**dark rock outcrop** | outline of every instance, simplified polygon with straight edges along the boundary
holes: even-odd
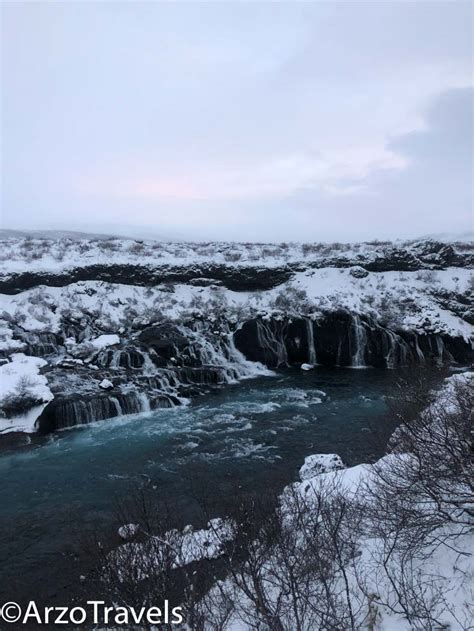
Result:
[[[184,348],[189,345],[190,341],[187,337],[183,335],[179,328],[169,323],[151,326],[144,329],[138,336],[139,341],[148,348],[153,350],[159,356],[164,359],[168,360],[175,356]]]
[[[126,393],[118,391],[110,391],[106,394],[88,395],[65,395],[57,397],[47,405],[37,420],[38,432],[44,434],[52,432],[56,430],[90,423],[127,414],[135,414],[158,408],[170,408],[180,403],[174,396],[164,394],[149,398],[134,391]]]
[[[255,319],[247,321],[234,335],[236,346],[251,361],[259,361],[272,368],[302,363],[317,364],[325,366],[340,366],[389,368],[434,362],[443,363],[456,362],[464,364],[473,360],[472,346],[462,338],[430,333],[419,334],[405,331],[394,331],[384,327],[369,318],[350,314],[346,312],[330,313],[314,322],[309,319],[278,320],[272,319],[267,320]]]
[[[293,273],[291,269],[286,267],[234,266],[210,263],[185,266],[163,266],[120,264],[113,264],[97,264],[71,268],[59,272],[33,271],[7,274],[0,278],[0,293],[13,294],[41,285],[60,287],[79,281],[101,281],[141,286],[153,286],[172,283],[198,283],[201,278],[205,284],[220,284],[231,290],[238,291],[267,290],[287,281]]]
[[[213,284],[220,285],[235,291],[254,291],[271,289],[289,280],[295,272],[307,269],[328,267],[345,268],[357,266],[372,272],[397,271],[415,271],[423,269],[441,269],[452,266],[470,268],[474,267],[474,254],[470,252],[458,252],[451,245],[431,240],[426,240],[398,247],[383,245],[379,248],[354,255],[330,253],[327,257],[322,257],[315,260],[304,260],[276,266],[264,266],[247,262],[241,264],[217,263],[208,261],[184,265],[161,265],[154,263],[131,264],[127,263],[99,263],[67,268],[57,272],[43,270],[5,273],[0,278],[0,293],[13,294],[41,285],[61,287],[79,281],[101,281],[131,285],[144,286],[168,285],[174,283],[208,286]]]

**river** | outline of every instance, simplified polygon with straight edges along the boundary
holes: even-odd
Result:
[[[266,377],[242,381],[197,398],[187,406],[105,421],[60,432],[36,441],[29,448],[7,452],[0,457],[0,558],[1,568],[0,595],[9,600],[27,595],[31,599],[40,588],[43,597],[61,601],[80,574],[72,549],[77,532],[92,524],[115,532],[118,525],[116,506],[136,488],[145,487],[156,502],[171,504],[177,525],[199,524],[202,517],[195,495],[204,495],[216,515],[221,514],[238,485],[243,491],[254,490],[258,493],[277,492],[296,478],[306,455],[323,452],[338,453],[347,465],[375,459],[383,453],[383,445],[396,424],[388,413],[387,398],[393,395],[401,372],[382,370],[320,369],[309,372],[293,370]]]

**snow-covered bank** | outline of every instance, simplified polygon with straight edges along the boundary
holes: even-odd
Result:
[[[209,622],[224,615],[226,602],[233,602],[222,629],[236,631],[250,631],[259,621],[281,631],[324,629],[369,629],[373,631],[407,631],[433,629],[468,630],[473,620],[474,537],[472,530],[472,488],[474,484],[469,442],[470,427],[468,401],[472,407],[473,372],[450,377],[428,408],[415,419],[409,433],[412,438],[410,452],[403,452],[403,430],[394,436],[395,450],[376,462],[343,469],[340,459],[333,454],[318,454],[308,457],[300,473],[302,481],[285,488],[276,517],[281,530],[273,531],[272,542],[268,543],[268,524],[264,523],[261,532],[247,550],[248,558],[204,597],[204,609],[212,611]],[[430,428],[431,436],[428,440],[424,430]],[[457,466],[463,469],[462,475],[457,475]]]
[[[108,555],[104,570],[105,574],[110,573],[121,582],[139,582],[146,579],[152,579],[165,568],[174,569],[186,566],[197,561],[214,559],[224,554],[225,550],[225,543],[233,538],[235,527],[230,521],[216,518],[209,520],[207,528],[195,530],[191,525],[186,526],[181,532],[176,529],[165,532],[162,536],[143,534],[144,541],[125,543],[114,550]],[[126,538],[133,538],[141,534],[138,526],[134,524],[135,528],[132,535],[128,530]],[[128,527],[124,525],[121,530]]]
[[[5,416],[0,418],[0,433],[16,432],[32,432],[36,430],[35,423],[47,403],[54,398],[52,393],[47,384],[47,378],[43,375],[39,374],[39,370],[47,364],[46,360],[36,357],[27,356],[22,353],[16,353],[11,356],[11,361],[0,366],[0,407],[4,412]]]

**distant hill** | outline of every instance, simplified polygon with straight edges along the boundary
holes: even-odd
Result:
[[[425,235],[420,239],[428,239],[435,240],[441,242],[447,243],[464,242],[474,242],[474,231],[470,231],[460,232],[447,233],[449,232],[441,233],[437,233]]]
[[[76,231],[58,230],[26,230],[4,229],[0,229],[0,238],[25,238],[29,237],[37,239],[74,239],[72,240],[88,239],[92,240],[97,239],[108,239],[112,238],[133,239],[133,237],[125,237],[121,235],[117,235],[98,233],[92,233]]]
[[[104,227],[104,232],[91,232],[78,230],[38,229],[0,229],[0,239],[15,238],[56,239],[67,239],[78,240],[82,239],[97,240],[110,239],[115,238],[127,240],[145,239],[157,241],[178,242],[183,241],[183,237],[175,234],[167,234],[157,230],[152,227],[136,228],[118,225],[109,232],[108,227]]]

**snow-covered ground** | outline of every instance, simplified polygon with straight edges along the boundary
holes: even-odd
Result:
[[[423,250],[425,241],[375,241],[357,244],[291,243],[272,244],[219,242],[199,243],[173,242],[168,243],[149,240],[135,240],[115,238],[105,239],[55,239],[7,238],[0,241],[2,251],[1,260],[3,273],[24,271],[26,264],[33,265],[35,271],[43,270],[57,272],[81,265],[110,264],[179,265],[188,266],[193,264],[210,263],[240,266],[256,265],[268,267],[301,262],[308,264],[330,259],[337,259],[349,261],[375,261],[393,249],[402,249],[416,257]],[[459,252],[472,252],[471,243],[455,243],[455,249]],[[433,263],[437,262],[436,255],[430,255]]]
[[[98,281],[81,281],[62,287],[37,287],[12,296],[0,293],[0,311],[4,311],[4,323],[0,332],[2,349],[12,343],[9,322],[18,323],[27,331],[57,331],[63,316],[79,320],[85,315],[93,315],[96,325],[113,335],[133,324],[152,322],[162,318],[179,319],[197,314],[214,314],[226,312],[234,321],[258,315],[308,315],[315,319],[324,312],[345,309],[353,313],[369,315],[393,328],[447,334],[469,339],[474,329],[462,316],[466,305],[456,299],[456,295],[468,299],[473,286],[473,270],[457,268],[411,272],[372,272],[361,278],[354,277],[349,269],[329,267],[298,272],[287,282],[267,291],[239,292],[214,285],[202,287],[185,284],[145,287]]]
[[[11,356],[11,361],[0,366],[0,407],[16,406],[16,398],[29,399],[28,404],[23,413],[17,414],[9,418],[0,418],[0,433],[7,433],[12,431],[31,432],[35,431],[35,422],[47,403],[52,400],[53,395],[48,387],[46,377],[39,374],[39,369],[47,364],[45,360],[37,357],[27,356],[22,353],[16,353]]]
[[[195,530],[190,524],[181,531],[171,529],[162,536],[150,536],[144,532],[145,541],[124,543],[110,553],[108,560],[110,565],[105,568],[115,573],[120,581],[139,581],[151,577],[158,572],[161,565],[176,569],[204,559],[213,559],[223,555],[225,542],[232,539],[234,532],[234,525],[228,520],[216,518],[209,520],[207,528]],[[136,524],[127,524],[119,528],[119,535],[123,538],[132,539],[140,534],[140,527]]]

